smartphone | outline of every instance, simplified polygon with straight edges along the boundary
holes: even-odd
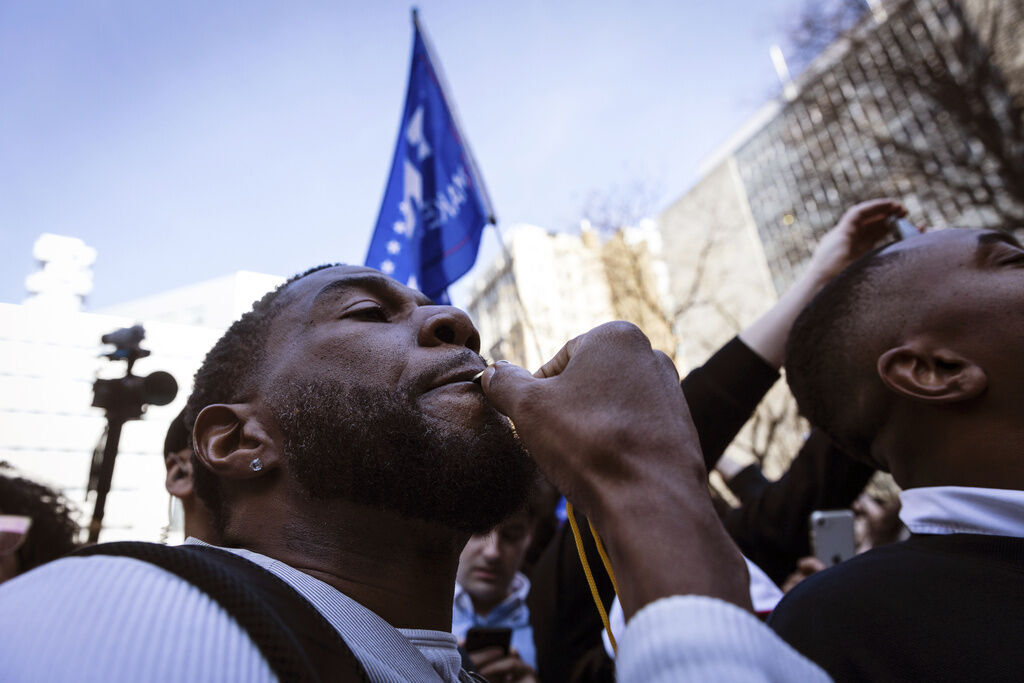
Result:
[[[512,630],[509,628],[498,628],[472,627],[467,631],[465,640],[464,649],[467,652],[473,652],[487,648],[500,647],[506,656],[509,653]]]
[[[842,510],[820,510],[812,512],[810,520],[811,543],[815,557],[827,566],[833,566],[854,556],[855,552],[854,515],[853,510],[846,509]]]

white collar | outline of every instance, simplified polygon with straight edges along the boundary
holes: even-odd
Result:
[[[1024,491],[1015,490],[953,486],[939,486],[908,489],[900,493],[901,504],[900,519],[911,532],[921,534],[944,534],[963,533],[1017,537],[1024,537]]]

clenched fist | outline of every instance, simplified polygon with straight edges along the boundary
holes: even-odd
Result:
[[[666,354],[653,350],[640,329],[629,323],[613,321],[568,342],[555,357],[534,374],[512,364],[495,364],[482,375],[482,387],[487,398],[513,421],[524,444],[553,484],[585,513],[606,542],[614,569],[620,576],[620,599],[627,617],[649,601],[669,595],[693,593],[719,597],[749,607],[745,568],[739,553],[716,518],[706,487],[706,474],[699,444],[674,367]]]

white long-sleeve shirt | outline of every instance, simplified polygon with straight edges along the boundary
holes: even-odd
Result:
[[[781,600],[783,596],[782,592],[760,567],[744,556],[744,560],[748,570],[751,600],[755,613],[763,616],[769,614]],[[616,595],[608,614],[610,627],[613,635],[618,642],[622,637],[622,633],[626,627],[624,616],[618,597]],[[606,652],[610,658],[615,659],[616,655],[612,646],[608,631],[602,629],[602,638]]]
[[[0,585],[0,678],[4,683],[77,681],[223,682],[270,683],[277,680],[261,653],[234,619],[207,595],[184,580],[152,564],[130,558],[95,556],[66,558],[48,564]],[[461,660],[453,634],[427,630],[396,629],[369,610],[322,581],[271,558],[245,550],[229,549],[280,577],[306,598],[341,634],[374,682],[439,681],[454,683],[460,679]]]
[[[727,602],[703,596],[674,596],[653,602],[637,612],[629,622],[620,642],[616,663],[619,683],[674,683],[682,681],[730,681],[759,682],[778,681],[823,682],[832,680],[825,672],[786,643],[754,615]]]
[[[134,559],[98,556],[57,560],[0,586],[0,672],[5,682],[40,681],[186,681],[193,683],[230,681],[271,682],[277,679],[249,637],[218,604],[190,584],[153,565]],[[658,600],[635,614],[622,636],[617,664],[619,681],[626,683],[684,681],[828,681],[824,672],[793,650],[753,615],[722,601],[696,595]],[[396,630],[367,609],[322,582],[270,558],[245,551],[235,551],[286,580],[303,595],[341,632],[374,681],[457,681],[459,662],[454,635],[430,631]]]

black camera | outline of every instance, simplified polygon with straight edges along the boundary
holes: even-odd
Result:
[[[94,394],[92,405],[106,410],[107,427],[94,452],[86,490],[96,492],[93,515],[89,528],[89,543],[97,542],[102,525],[107,495],[110,490],[122,427],[127,421],[141,418],[146,404],[167,405],[177,396],[178,384],[171,374],[157,370],[144,378],[131,373],[136,360],[150,355],[150,351],[141,348],[140,344],[145,337],[145,330],[140,324],[129,328],[123,328],[100,337],[103,343],[114,345],[115,349],[103,355],[111,360],[125,360],[127,364],[126,376],[115,379],[96,379],[93,386]]]
[[[132,362],[140,358],[150,355],[150,351],[141,348],[140,344],[145,337],[145,330],[140,324],[127,328],[122,328],[110,333],[101,336],[101,342],[105,344],[111,344],[115,346],[115,350],[103,355],[112,360],[128,360]]]
[[[174,400],[178,390],[177,382],[168,372],[156,371],[145,377],[137,376],[131,373],[135,360],[150,355],[150,351],[141,348],[140,344],[145,337],[145,330],[140,324],[132,327],[120,329],[102,336],[101,342],[115,346],[114,350],[103,355],[112,360],[125,360],[129,364],[125,377],[114,379],[97,379],[94,383],[94,397],[92,405],[117,414],[124,419],[136,419],[142,415],[146,404],[165,405]]]
[[[165,405],[173,401],[177,394],[178,386],[173,376],[165,371],[156,371],[145,377],[130,375],[116,379],[97,379],[94,383],[94,395],[92,406],[121,412],[128,420],[142,415],[144,404]]]

